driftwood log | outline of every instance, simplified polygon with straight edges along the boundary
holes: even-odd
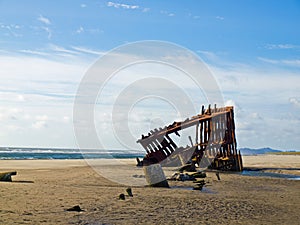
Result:
[[[16,173],[18,172],[14,171],[12,172],[8,172],[0,173],[0,181],[11,182],[12,180],[12,178],[11,177],[18,174]]]

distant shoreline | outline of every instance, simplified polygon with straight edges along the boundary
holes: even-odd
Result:
[[[267,154],[282,155],[300,155],[300,152],[298,151],[288,151],[284,152],[275,152],[265,153]]]

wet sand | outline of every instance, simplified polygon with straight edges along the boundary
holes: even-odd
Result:
[[[265,177],[251,177],[233,173],[220,173],[221,181],[217,180],[215,173],[207,173],[207,184],[203,192],[191,190],[192,182],[169,182],[171,189],[145,187],[141,186],[133,187],[133,197],[126,196],[126,201],[118,199],[119,194],[126,192],[127,185],[114,182],[100,175],[99,171],[107,173],[106,177],[114,176],[115,181],[120,177],[130,176],[139,183],[143,183],[143,170],[134,166],[136,160],[122,160],[122,165],[110,160],[99,160],[95,171],[82,160],[1,160],[0,165],[0,172],[16,170],[19,174],[13,177],[13,182],[0,182],[0,224],[192,224],[299,224],[300,218],[300,181]],[[255,168],[266,168],[276,172],[299,171],[300,165],[300,156],[278,155],[265,155],[261,156],[243,156],[244,167]],[[85,211],[81,212],[69,212],[65,209],[78,205]],[[170,168],[164,170],[167,175],[171,175],[174,171]]]

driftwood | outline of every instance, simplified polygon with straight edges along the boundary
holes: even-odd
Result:
[[[8,172],[0,173],[0,181],[11,182],[12,180],[12,178],[11,177],[18,174],[16,173],[18,172],[14,171],[12,172]]]

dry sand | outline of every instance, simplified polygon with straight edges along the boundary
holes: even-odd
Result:
[[[19,173],[13,177],[13,182],[0,182],[0,224],[299,224],[300,218],[300,181],[275,178],[259,177],[250,177],[232,173],[221,173],[221,181],[217,181],[215,174],[211,172],[206,179],[208,184],[203,192],[191,190],[192,182],[169,182],[172,189],[141,187],[132,187],[134,197],[126,197],[126,201],[118,200],[119,193],[126,193],[127,186],[113,182],[101,176],[82,160],[2,160],[0,164],[0,172],[15,170]],[[290,171],[289,168],[299,168],[292,173],[298,173],[300,166],[300,156],[265,155],[261,156],[243,156],[244,166],[255,168],[268,168],[275,171],[279,168],[281,172]],[[109,160],[99,160],[98,169],[121,177],[129,174],[137,180],[144,180],[142,170],[134,166],[136,160],[124,160],[125,164],[120,166]],[[79,204],[85,211],[81,212],[68,212],[64,210]],[[175,171],[166,168],[165,172],[168,176]]]

